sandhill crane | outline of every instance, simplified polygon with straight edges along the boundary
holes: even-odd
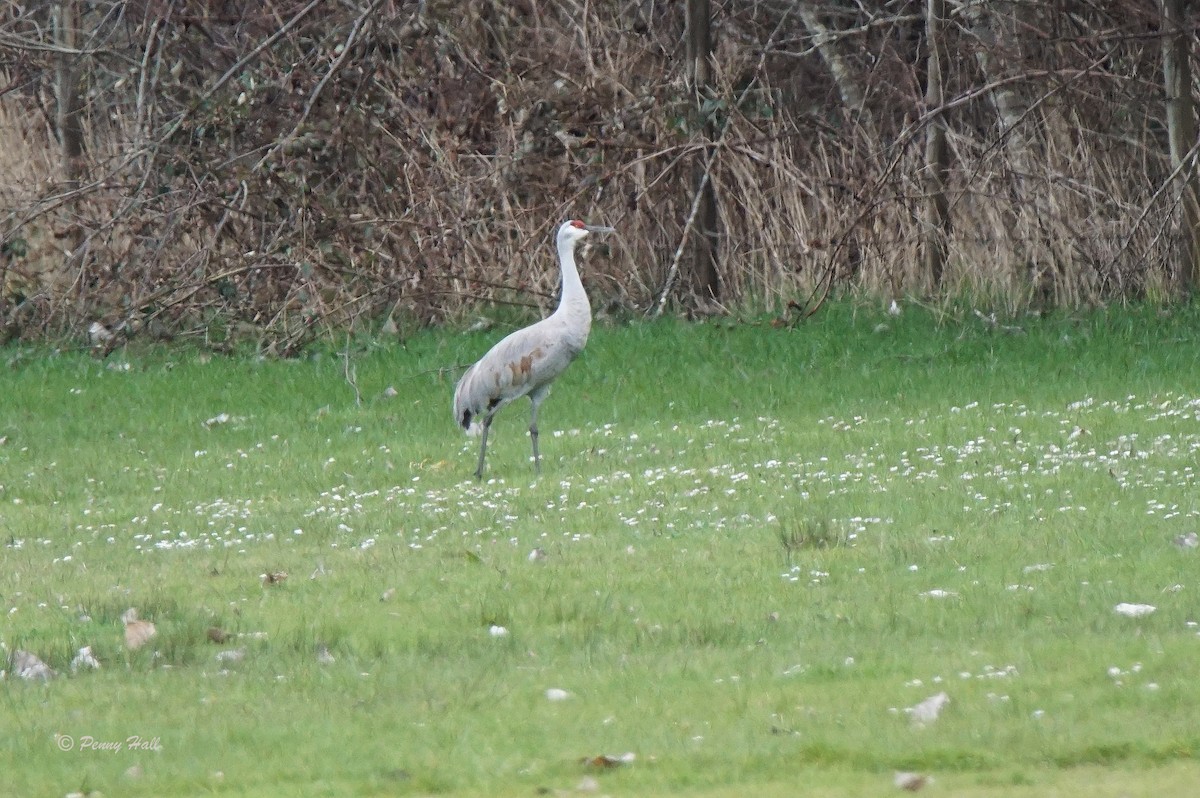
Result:
[[[475,477],[482,480],[488,432],[493,418],[502,407],[523,396],[529,396],[532,406],[529,430],[535,468],[540,473],[537,419],[539,406],[548,394],[552,383],[584,348],[590,331],[591,319],[590,306],[576,267],[574,253],[576,244],[590,234],[614,232],[614,228],[588,225],[578,219],[563,223],[557,232],[557,247],[562,279],[561,300],[554,313],[537,323],[508,335],[463,374],[454,391],[453,411],[457,423],[470,433],[478,433],[482,436]]]

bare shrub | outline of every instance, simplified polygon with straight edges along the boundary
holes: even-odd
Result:
[[[940,297],[970,294],[1016,309],[1033,304],[1084,304],[1165,292],[1182,233],[1163,140],[1157,6],[1145,0],[1104,7],[1071,3],[1071,14],[1020,3],[995,4],[989,21],[972,2],[951,3],[943,108],[924,108],[924,4],[729,3],[717,8],[712,87],[699,125],[681,80],[682,4],[517,0],[333,3],[293,0],[252,3],[142,1],[50,4],[75,8],[79,29],[63,48],[50,6],[0,9],[0,64],[7,87],[0,97],[0,309],[10,335],[82,330],[97,319],[119,333],[204,336],[214,346],[247,334],[285,355],[321,333],[402,317],[416,324],[439,323],[482,301],[543,306],[553,301],[557,276],[548,245],[557,222],[576,215],[619,227],[620,235],[589,260],[585,281],[601,307],[643,311],[663,292],[677,247],[688,263],[695,154],[710,151],[720,231],[721,304],[810,305],[827,290],[867,292],[885,299],[932,290],[922,268],[924,127],[935,114],[947,124],[949,231]],[[77,74],[85,150],[77,186],[66,173],[56,109],[64,67]],[[682,308],[699,301],[678,290],[669,299]]]

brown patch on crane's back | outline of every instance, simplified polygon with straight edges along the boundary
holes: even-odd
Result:
[[[507,365],[512,372],[512,380],[513,384],[519,384],[525,382],[528,378],[531,372],[534,360],[543,356],[543,351],[541,347],[537,347],[528,354],[523,356],[518,360],[511,361]]]

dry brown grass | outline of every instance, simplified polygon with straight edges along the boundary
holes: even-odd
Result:
[[[621,233],[589,260],[585,279],[598,305],[638,312],[654,304],[687,227],[694,162],[715,148],[711,176],[719,205],[722,304],[808,304],[830,287],[880,297],[931,296],[921,264],[923,110],[919,5],[829,18],[845,68],[866,97],[863,109],[847,110],[807,31],[786,5],[719,6],[714,95],[707,107],[719,136],[708,142],[680,79],[683,15],[679,4],[580,3],[571,1],[376,3],[366,10],[281,1],[230,17],[220,4],[194,4],[185,19],[153,4],[129,4],[117,26],[97,3],[81,22],[107,34],[107,48],[88,53],[88,179],[77,194],[64,194],[51,129],[42,119],[47,85],[25,69],[0,101],[0,165],[11,178],[0,189],[0,231],[6,243],[6,310],[22,307],[23,333],[84,328],[95,319],[122,330],[205,336],[216,343],[243,329],[283,354],[322,333],[396,317],[427,325],[452,318],[481,301],[545,306],[553,301],[557,277],[548,243],[557,222],[577,215],[618,227]],[[1166,292],[1180,235],[1158,124],[1156,39],[1093,34],[1148,23],[1153,4],[1130,4],[1057,32],[1010,59],[1030,109],[1021,122],[1022,174],[988,104],[989,86],[969,53],[980,44],[958,26],[945,108],[951,151],[949,260],[936,299],[970,295],[1014,310],[1034,304],[1080,305]],[[33,35],[33,20],[8,11],[0,33]],[[695,305],[686,278],[673,295],[675,308]],[[74,233],[82,244],[70,258],[60,243]],[[24,52],[52,72],[51,55]]]

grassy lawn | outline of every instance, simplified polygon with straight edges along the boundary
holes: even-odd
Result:
[[[1019,335],[912,310],[897,318],[843,304],[795,330],[725,323],[601,326],[541,410],[542,477],[529,462],[527,402],[507,409],[494,424],[484,482],[472,479],[477,441],[456,429],[449,410],[454,377],[504,331],[421,334],[402,345],[355,342],[348,363],[337,350],[290,362],[210,358],[185,348],[119,352],[104,363],[83,355],[7,348],[0,416],[0,635],[8,659],[0,721],[0,769],[13,795],[451,795],[620,794],[853,796],[891,794],[896,770],[933,776],[924,793],[973,796],[1193,796],[1200,781],[1198,550],[1175,540],[1200,529],[1200,312],[1131,309],[1022,320]],[[142,647],[127,648],[122,615],[132,607],[157,630]],[[30,651],[58,673],[48,680],[17,678],[12,659]],[[948,702],[922,724],[914,707],[944,692]],[[70,667],[84,645],[102,667]],[[1137,618],[1114,611],[1117,604],[1154,606]]]

